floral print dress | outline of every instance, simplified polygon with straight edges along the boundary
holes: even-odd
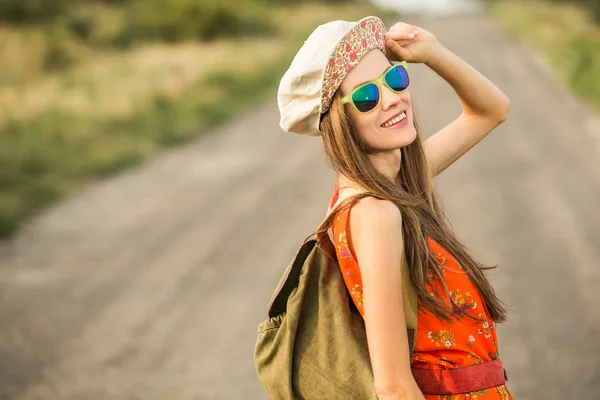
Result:
[[[451,255],[435,241],[428,239],[429,250],[434,253],[439,262],[444,280],[449,290],[453,305],[445,296],[440,296],[448,307],[455,310],[453,321],[449,322],[441,320],[431,313],[419,302],[415,350],[412,357],[412,368],[431,369],[450,369],[459,368],[499,359],[497,336],[494,324],[476,286],[472,283],[463,269]],[[348,243],[350,209],[346,209],[335,216],[332,228],[332,234],[337,256],[346,285],[359,312],[364,316],[361,275],[357,261]],[[474,392],[451,395],[424,395],[427,400],[460,400],[464,399],[495,400],[513,400],[505,384]],[[446,293],[438,274],[431,273],[426,288],[431,293]],[[462,311],[477,317],[477,319],[465,315]],[[333,198],[332,206],[337,199]]]

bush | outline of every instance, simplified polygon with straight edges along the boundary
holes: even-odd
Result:
[[[600,39],[582,35],[573,38],[569,44],[570,55],[573,59],[574,65],[570,79],[573,87],[580,95],[593,100],[600,105],[600,81],[598,78],[600,75]]]
[[[71,35],[92,45],[109,46],[127,45],[133,42],[152,40],[159,40],[169,42],[192,39],[208,40],[216,37],[225,36],[258,35],[274,33],[275,29],[269,18],[269,5],[263,0],[241,0],[234,2],[229,2],[214,0],[0,0],[0,19],[13,24],[38,23],[48,26],[59,25],[68,29]],[[332,1],[348,1],[346,0],[328,0]]]
[[[591,14],[597,23],[600,23],[600,0],[580,0],[583,5],[587,8],[588,8]]]
[[[45,53],[43,59],[43,66],[44,70],[51,71],[66,68],[76,63],[84,58],[86,54],[86,48],[74,38],[69,31],[63,24],[55,23],[44,28],[44,35],[46,43]]]
[[[191,0],[131,0],[127,5],[126,17],[127,27],[123,34],[122,41],[161,40],[172,42],[189,39],[199,39],[204,40],[222,36],[253,35],[273,33],[275,29],[269,20],[266,7],[250,1],[241,1],[233,3]]]
[[[0,0],[0,20],[16,23],[38,22],[43,21],[52,20],[61,15],[63,15],[67,12],[68,0]]]
[[[122,5],[103,4],[96,2],[79,5],[71,8],[69,14],[66,18],[66,24],[72,34],[90,46],[99,48],[114,47],[120,47],[125,25],[125,13]],[[112,0],[113,3],[118,0]]]

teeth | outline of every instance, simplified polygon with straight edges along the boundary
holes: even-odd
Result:
[[[388,127],[393,125],[401,121],[405,118],[406,118],[406,114],[404,111],[403,113],[391,120],[383,124],[382,123],[382,127]]]

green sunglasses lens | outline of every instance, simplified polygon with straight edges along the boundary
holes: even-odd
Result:
[[[409,85],[409,78],[408,73],[405,67],[401,65],[397,65],[390,70],[385,76],[385,81],[389,87],[393,90],[398,92],[403,91],[407,89]]]
[[[374,83],[370,83],[354,91],[352,95],[352,101],[356,107],[360,112],[366,112],[370,111],[376,107],[379,101],[379,89]]]

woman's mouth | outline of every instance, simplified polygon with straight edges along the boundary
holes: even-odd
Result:
[[[405,110],[398,115],[385,122],[385,123],[381,125],[381,127],[386,128],[395,128],[405,126],[407,122],[407,116]]]

